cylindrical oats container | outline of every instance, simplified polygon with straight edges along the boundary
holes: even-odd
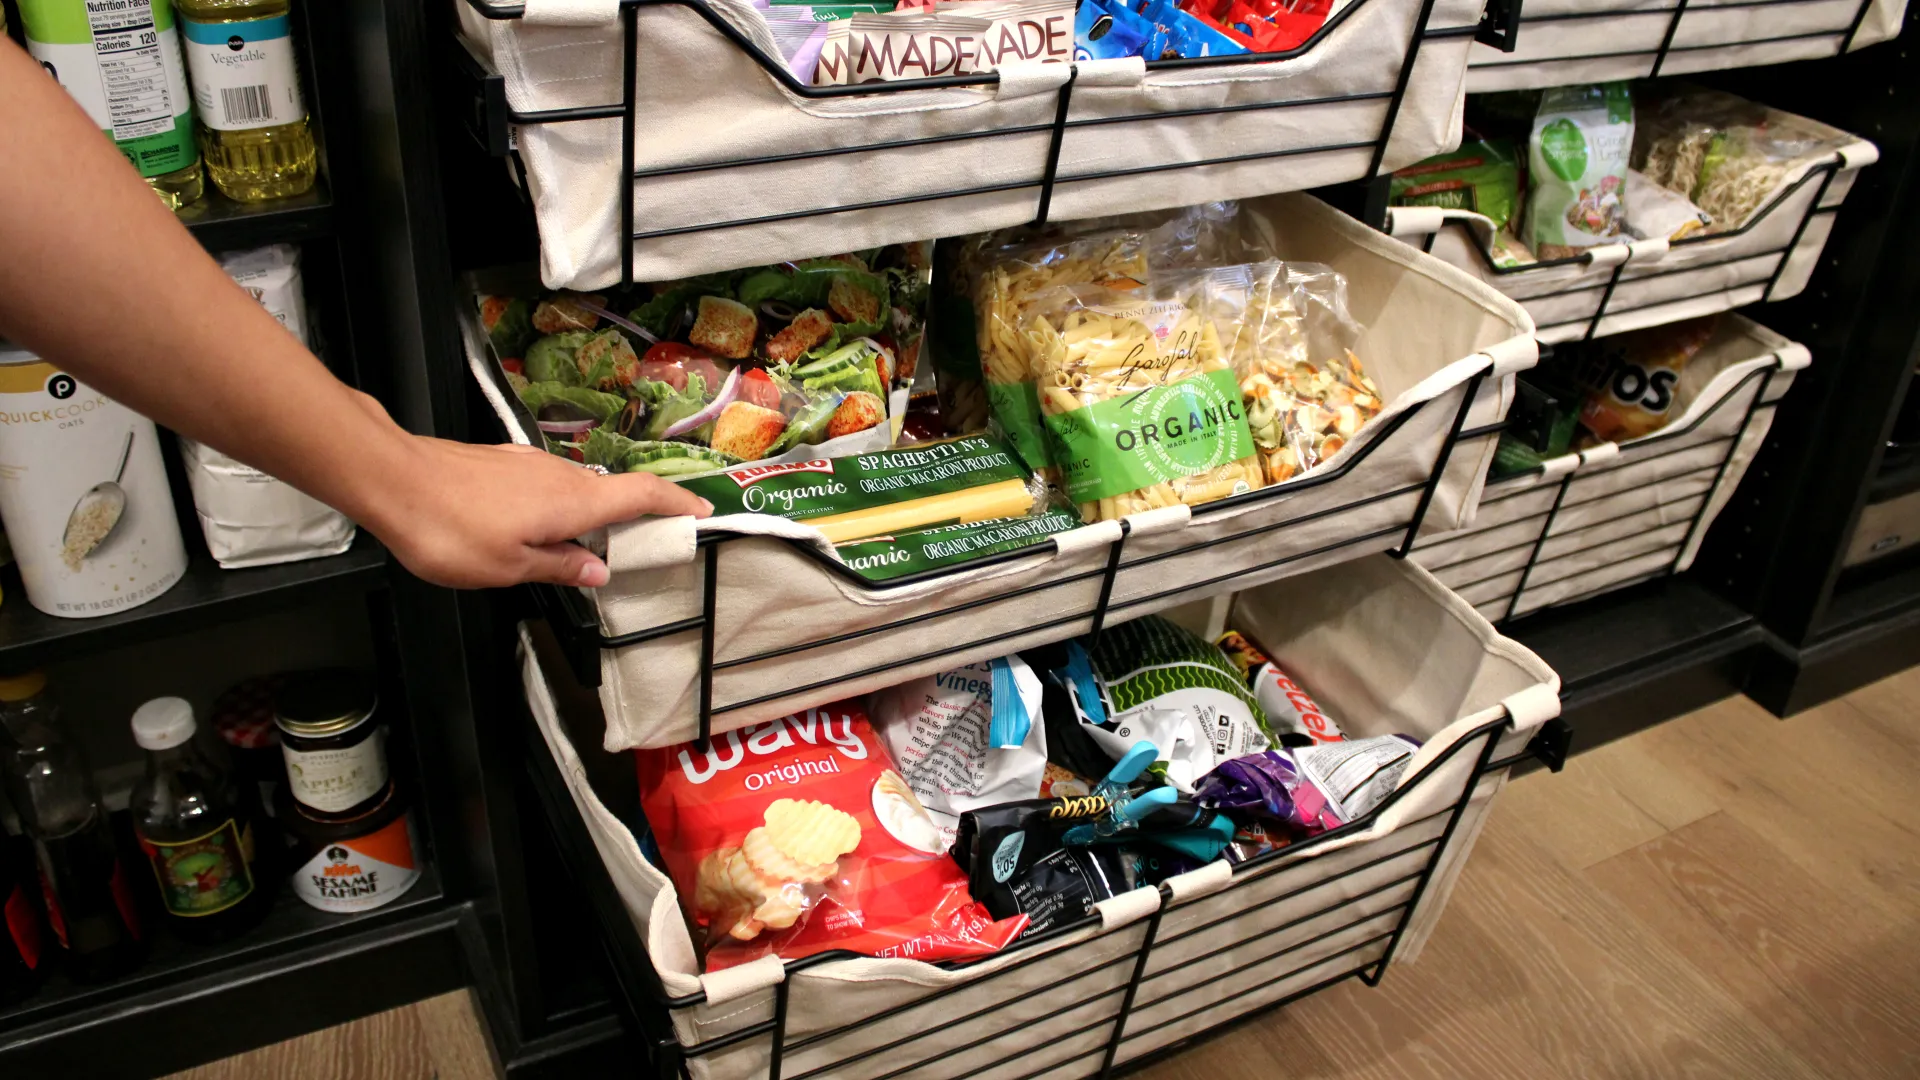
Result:
[[[75,619],[107,615],[142,604],[165,592],[183,576],[187,559],[153,422],[30,354],[0,349],[0,514],[32,606],[50,615]]]

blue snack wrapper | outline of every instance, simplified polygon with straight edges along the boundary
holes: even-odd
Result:
[[[1141,12],[1166,34],[1166,47],[1172,54],[1181,58],[1195,58],[1246,53],[1248,49],[1202,21],[1181,10],[1168,0],[1148,0]]]
[[[1130,10],[1117,4],[1110,6],[1100,0],[1081,0],[1076,16],[1074,58],[1078,60],[1121,58],[1143,55],[1153,32],[1153,24]]]

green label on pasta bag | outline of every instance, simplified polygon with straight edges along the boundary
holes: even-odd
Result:
[[[1081,526],[1078,514],[1051,508],[1040,514],[921,529],[836,545],[836,549],[849,566],[870,581],[888,581],[908,575],[959,564],[978,558],[1040,544],[1052,535]]]
[[[1255,445],[1241,406],[1241,394],[1233,372],[1223,368],[1044,418],[1055,439],[1070,499],[1078,504],[1106,498],[1189,476],[1253,455]]]
[[[679,481],[680,486],[711,501],[715,514],[766,513],[801,521],[853,512],[907,500],[954,493],[989,484],[1026,479],[1026,473],[1000,440],[984,434],[899,448],[869,454],[768,465],[753,463]]]
[[[1053,457],[1043,423],[1036,386],[1032,383],[1001,383],[989,381],[984,383],[992,414],[1021,458],[1031,470],[1038,471],[1053,464]]]

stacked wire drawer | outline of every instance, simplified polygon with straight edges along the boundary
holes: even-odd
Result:
[[[1376,984],[1392,961],[1416,956],[1444,904],[1509,767],[1529,753],[1555,765],[1564,753],[1566,729],[1556,722],[1558,680],[1539,658],[1499,636],[1465,604],[1412,563],[1377,555],[1323,574],[1239,594],[1232,619],[1267,641],[1295,675],[1325,691],[1324,705],[1367,720],[1358,733],[1409,731],[1428,744],[1388,801],[1358,822],[1234,866],[1223,862],[1103,901],[1093,913],[967,966],[822,954],[783,964],[773,959],[701,976],[670,882],[643,856],[630,827],[630,763],[603,755],[591,770],[575,750],[600,738],[593,695],[569,681],[555,646],[523,628],[522,673],[539,738],[530,749],[535,785],[562,841],[564,857],[595,907],[653,1076],[720,1080],[751,1077],[853,1080],[1018,1080],[1101,1076],[1233,1019],[1354,977]],[[1427,661],[1434,652],[1458,661],[1437,673]]]
[[[1771,425],[1776,406],[1810,356],[1805,348],[1738,316],[1728,316],[1716,337],[1690,365],[1686,378],[1699,388],[1674,407],[1680,414],[1664,428],[1640,439],[1606,444],[1554,458],[1525,473],[1488,482],[1472,529],[1421,540],[1412,556],[1491,621],[1502,623],[1549,606],[1564,604],[1688,569],[1715,516],[1738,486]]]

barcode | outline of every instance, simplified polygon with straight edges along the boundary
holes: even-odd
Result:
[[[273,118],[267,84],[234,88],[224,88],[220,90],[223,112],[228,122],[269,120]]]

